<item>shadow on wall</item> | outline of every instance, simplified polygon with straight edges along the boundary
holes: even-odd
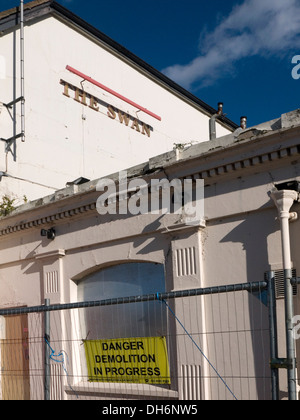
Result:
[[[270,265],[268,247],[268,240],[269,236],[280,230],[279,222],[276,219],[277,213],[276,209],[265,210],[265,206],[254,213],[243,215],[241,223],[227,234],[220,242],[223,243],[232,242],[241,244],[245,252],[246,262],[246,271],[245,276],[248,283],[264,281],[264,273],[270,269]],[[271,388],[269,364],[269,337],[268,310],[265,304],[266,302],[259,293],[254,294],[248,293],[248,304],[253,356],[257,394],[259,400],[271,399],[270,390]],[[232,261],[233,266],[240,263],[238,261]],[[234,220],[236,221],[241,220],[241,215]],[[280,236],[278,246],[281,247]],[[245,281],[242,278],[241,283]]]

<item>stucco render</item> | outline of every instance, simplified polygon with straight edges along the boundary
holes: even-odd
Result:
[[[274,123],[267,123],[260,127],[250,128],[216,140],[158,156],[143,164],[128,169],[128,179],[142,178],[149,183],[153,178],[182,179],[188,177],[195,179],[203,178],[205,185],[205,221],[196,226],[187,225],[182,215],[110,215],[100,216],[97,212],[96,203],[100,193],[96,191],[97,180],[78,186],[72,186],[22,206],[9,216],[0,220],[1,269],[0,274],[1,293],[0,300],[1,307],[41,305],[47,297],[54,303],[73,302],[77,300],[77,282],[88,274],[103,267],[133,261],[162,263],[165,267],[167,290],[178,290],[236,283],[262,281],[267,270],[283,268],[280,241],[280,228],[275,205],[270,196],[276,184],[291,180],[299,180],[299,142],[300,119],[297,111],[283,116]],[[245,362],[254,375],[261,369],[266,369],[267,357],[260,354],[258,349],[253,349]],[[178,256],[185,249],[193,249],[194,267],[192,272],[184,271],[178,265]],[[291,243],[293,267],[297,268],[300,263],[297,250],[299,221],[295,221],[291,226]],[[265,319],[267,329],[267,310],[262,310],[254,296],[248,303],[252,309],[245,318],[250,327],[254,315]],[[270,389],[258,380],[253,383],[253,398],[266,397]],[[55,227],[56,237],[53,242],[40,236],[40,230]],[[48,273],[56,273],[57,285],[55,291],[47,289]],[[279,335],[280,353],[284,353],[284,331],[281,327]],[[211,319],[203,317],[201,324],[204,331],[209,330]],[[215,313],[222,318],[222,306],[213,303]],[[278,300],[279,313],[283,312],[283,301]],[[117,172],[108,178],[118,181]],[[292,210],[297,212],[299,204],[295,203]],[[298,296],[295,300],[296,312],[299,304]],[[185,364],[188,360],[180,360],[178,365]],[[245,301],[241,310],[245,311]]]
[[[267,270],[283,270],[280,226],[277,209],[271,196],[278,184],[290,181],[300,182],[300,111],[296,110],[254,127],[241,129],[221,115],[217,122],[217,139],[209,141],[209,121],[216,111],[188,93],[132,54],[53,1],[37,0],[25,6],[26,134],[25,143],[14,140],[7,149],[7,140],[20,131],[20,103],[8,109],[7,105],[19,96],[19,42],[18,9],[0,13],[0,110],[1,142],[5,151],[0,156],[0,194],[16,197],[19,204],[25,194],[28,201],[0,220],[0,309],[43,305],[48,298],[52,304],[78,302],[80,282],[102,269],[130,263],[157,263],[164,268],[166,292],[262,281]],[[175,302],[173,307],[179,319],[184,319],[186,329],[191,332],[197,324],[199,336],[207,335],[203,350],[208,351],[223,375],[228,377],[238,399],[270,399],[268,312],[256,295],[246,294],[241,298],[234,296],[198,297],[186,303]],[[203,399],[226,398],[226,389],[209,376],[209,368],[191,342],[186,343],[179,325],[173,322],[171,328],[177,339],[170,351],[170,366],[173,376],[171,387],[131,384],[89,384],[84,367],[76,362],[82,355],[82,349],[70,350],[70,371],[74,378],[73,391],[57,367],[52,367],[59,392],[57,399],[75,399],[75,390],[79,398],[140,398],[183,399],[186,393],[183,377],[187,371],[191,381],[199,387],[197,397]],[[126,170],[128,181],[143,180],[147,197],[152,180],[190,180],[195,187],[198,180],[204,183],[204,215],[191,225],[185,213],[99,214],[97,204],[101,194],[97,187],[105,178],[118,185],[121,170]],[[81,324],[77,312],[71,322],[62,312],[52,315],[56,329],[51,338],[59,342],[82,341]],[[71,66],[158,115],[158,119],[69,71],[67,66]],[[295,217],[290,224],[291,266],[300,271],[298,248],[300,220]],[[279,357],[285,357],[284,300],[277,299]],[[43,387],[33,376],[28,378],[32,398],[43,399]],[[136,191],[110,196],[110,205],[125,206]],[[42,355],[44,342],[35,343],[35,331],[31,324],[26,330],[35,350]],[[235,335],[222,334],[232,328],[243,330],[244,339],[241,343]],[[286,397],[286,378],[281,373],[280,384],[281,398]],[[42,230],[55,229],[53,240],[42,235]],[[299,294],[294,298],[295,313],[299,315]],[[29,370],[35,370],[35,359],[27,359]],[[0,340],[5,340],[2,320],[0,316]],[[291,211],[296,213],[300,210],[296,199]],[[0,399],[5,387],[0,375]],[[80,186],[71,181],[86,177]],[[215,338],[211,331],[222,332]]]

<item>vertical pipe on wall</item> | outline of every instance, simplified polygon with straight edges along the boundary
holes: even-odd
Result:
[[[276,296],[275,289],[275,275],[274,271],[270,271],[267,278],[268,284],[268,296],[269,318],[270,342],[270,353],[271,363],[278,359],[278,346],[277,323]],[[275,401],[279,400],[279,373],[278,368],[272,366],[271,371],[272,393],[272,400]]]
[[[218,105],[218,110],[216,114],[212,115],[209,121],[209,130],[210,140],[214,140],[217,138],[216,129],[216,122],[217,118],[222,116],[223,114],[223,106],[224,106],[223,102],[219,102]]]
[[[21,138],[22,142],[25,142],[25,68],[24,45],[24,0],[20,0],[20,64],[21,86]]]
[[[46,311],[44,315],[44,327],[45,337],[44,335],[45,341],[45,349],[44,370],[44,400],[49,402],[50,398],[51,374],[50,359],[51,354],[50,345],[50,312]],[[45,307],[50,306],[50,301],[49,299],[45,299]]]
[[[290,239],[289,224],[291,216],[290,210],[294,202],[298,200],[299,196],[298,192],[291,190],[281,190],[273,193],[272,197],[277,207],[279,214],[281,225],[281,232],[282,248],[283,264],[285,283],[285,313],[286,335],[286,348],[288,364],[287,370],[288,374],[288,390],[289,400],[297,400],[296,369],[296,355],[295,344],[293,334],[293,318],[294,314],[293,301],[293,288],[291,283],[292,275],[291,250],[290,245]]]

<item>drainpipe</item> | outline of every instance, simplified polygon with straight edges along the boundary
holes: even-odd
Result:
[[[282,250],[285,286],[285,313],[286,335],[287,368],[288,376],[288,388],[289,400],[297,400],[296,371],[296,357],[295,344],[293,336],[293,318],[294,314],[293,301],[293,290],[291,282],[292,274],[291,252],[290,243],[289,220],[297,220],[297,213],[290,213],[290,210],[295,201],[298,201],[299,197],[298,192],[290,190],[282,190],[271,193],[271,196],[277,207],[279,214],[281,225]]]
[[[21,84],[21,141],[25,143],[25,87],[24,89],[25,81],[25,71],[24,67],[25,62],[24,57],[24,0],[20,0],[20,60],[21,66],[20,64]]]
[[[223,105],[225,105],[221,102],[219,102],[218,105],[218,110],[216,114],[212,115],[212,116],[209,121],[209,126],[210,140],[215,140],[216,138],[216,120],[223,115]]]

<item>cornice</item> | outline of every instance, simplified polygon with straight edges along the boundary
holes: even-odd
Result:
[[[34,228],[38,228],[44,225],[49,225],[61,220],[66,219],[72,218],[81,214],[90,212],[95,211],[96,207],[96,203],[93,203],[86,205],[59,212],[57,212],[45,217],[41,217],[30,221],[16,223],[16,224],[12,226],[8,226],[0,230],[0,238],[6,236],[10,234],[28,230]]]
[[[285,147],[281,145],[275,150],[270,147],[270,152],[252,153],[252,156],[248,153],[239,153],[240,158],[236,159],[238,153],[234,153],[228,158],[226,158],[226,163],[217,166],[212,160],[205,169],[201,170],[201,156],[198,156],[199,162],[198,166],[186,175],[181,175],[177,178],[189,178],[194,180],[199,179],[209,180],[215,178],[215,182],[227,174],[236,173],[241,176],[244,171],[254,168],[262,167],[265,165],[275,162],[283,161],[288,158],[296,158],[300,153],[300,143],[295,145],[290,145]],[[71,208],[66,210],[55,211],[56,205],[61,207],[62,203],[59,199],[48,208],[40,208],[44,213],[48,211],[50,215],[35,218],[32,214],[32,220],[18,221],[25,213],[19,210],[17,214],[4,218],[0,221],[1,225],[7,221],[7,226],[3,228],[0,227],[0,238],[15,233],[35,228],[39,228],[45,225],[54,224],[65,219],[71,219],[87,213],[93,212],[97,214],[96,210],[95,189],[90,191],[92,203],[84,205],[75,205]],[[63,199],[70,204],[70,200],[75,201],[77,195],[79,201],[82,194],[90,194],[86,190],[80,193]],[[172,172],[176,175],[176,165],[182,168],[183,162],[173,163]],[[30,219],[30,212],[27,208],[26,214]],[[161,173],[165,178],[166,172],[162,169]],[[151,180],[151,175],[147,174],[148,182]],[[142,177],[146,174],[136,174],[137,177]],[[114,200],[120,200],[120,196],[116,196]],[[33,214],[38,208],[34,207],[32,210]],[[155,171],[155,178],[159,174]],[[122,199],[128,199],[128,195]]]
[[[54,258],[56,259],[64,257],[66,255],[65,250],[61,249],[59,249],[57,250],[48,252],[39,254],[36,254],[35,257],[36,260],[45,259],[50,259]]]
[[[266,131],[250,130],[238,137],[227,136],[219,139],[210,145],[213,142],[200,143],[181,152],[174,151],[173,156],[169,155],[154,158],[151,169],[162,167],[170,179],[175,178],[209,179],[222,176],[239,171],[243,171],[276,162],[279,162],[286,158],[296,157],[300,153],[299,126],[287,129],[274,131]],[[164,158],[166,163],[162,165]]]
[[[216,166],[191,174],[194,179],[205,179],[222,176],[222,175],[251,168],[252,167],[256,167],[273,162],[279,161],[283,159],[288,157],[292,157],[296,156],[300,154],[300,144],[295,146],[281,148],[280,150],[274,151],[267,153],[258,154],[252,157],[247,157],[243,159],[233,160],[232,162],[224,164],[225,165]]]

